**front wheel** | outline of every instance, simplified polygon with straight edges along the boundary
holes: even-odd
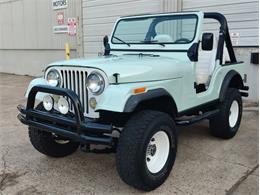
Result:
[[[29,127],[29,136],[31,144],[33,145],[35,149],[39,151],[39,152],[48,156],[55,157],[64,157],[73,153],[78,149],[79,145],[79,143],[49,132],[43,131],[37,128],[33,127]],[[35,108],[39,110],[44,110],[42,103],[41,103]]]
[[[161,185],[167,178],[170,173],[176,157],[177,147],[177,136],[174,122],[170,116],[161,112],[146,110],[138,113],[129,120],[120,136],[117,149],[116,160],[117,170],[122,180],[128,184],[138,189],[146,191],[150,191]]]
[[[225,100],[221,103],[220,107],[220,111],[218,115],[211,119],[210,120],[210,130],[212,135],[218,137],[225,139],[229,139],[235,136],[239,128],[242,116],[242,100],[241,95],[238,90],[238,89],[233,88],[229,88],[227,92]]]

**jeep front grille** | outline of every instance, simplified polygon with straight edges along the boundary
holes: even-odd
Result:
[[[75,92],[78,96],[80,100],[84,113],[85,117],[88,113],[88,92],[85,85],[88,74],[87,71],[86,71],[82,69],[82,70],[67,68],[59,68],[62,78],[62,88],[70,89],[71,90]],[[73,113],[73,108],[70,102],[70,109]]]
[[[50,70],[53,68],[60,72],[62,78],[61,82],[61,87],[64,88],[69,89],[75,92],[78,96],[84,112],[84,116],[90,118],[98,118],[100,117],[99,112],[96,112],[94,108],[89,107],[88,102],[90,98],[95,98],[98,103],[100,97],[99,95],[97,96],[88,91],[86,87],[86,82],[88,75],[92,73],[93,71],[97,71],[97,69],[93,68],[86,67],[68,66],[54,66],[49,69],[48,69],[45,74],[48,74],[48,70]],[[100,75],[101,73],[104,79],[105,77],[105,83],[106,87],[108,85],[108,81],[106,79],[106,75],[100,71],[99,70]],[[74,113],[73,107],[70,101],[70,111]]]

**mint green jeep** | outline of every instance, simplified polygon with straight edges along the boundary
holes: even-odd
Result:
[[[214,136],[225,139],[232,138],[237,132],[240,125],[242,113],[242,96],[248,97],[248,88],[243,82],[245,63],[237,61],[231,42],[226,18],[221,13],[183,12],[122,17],[117,21],[110,37],[105,36],[103,40],[104,46],[104,56],[92,59],[76,59],[52,63],[46,67],[44,77],[35,79],[31,82],[26,92],[27,106],[18,106],[19,113],[18,117],[21,122],[29,126],[29,135],[31,143],[40,152],[51,157],[63,157],[76,151],[78,147],[86,151],[98,151],[93,149],[93,145],[106,145],[106,151],[115,151],[117,171],[124,182],[141,190],[150,191],[161,185],[167,178],[175,161],[177,149],[177,135],[176,130],[177,126],[189,125],[208,118],[210,133]],[[208,19],[220,24],[216,29],[208,30]]]

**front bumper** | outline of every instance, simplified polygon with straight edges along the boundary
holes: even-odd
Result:
[[[70,139],[79,142],[83,144],[91,144],[114,145],[114,140],[110,135],[112,134],[113,128],[111,124],[104,124],[90,121],[90,120],[84,117],[81,104],[79,99],[75,92],[72,91],[72,90],[42,85],[37,85],[32,88],[28,96],[27,104],[26,108],[20,105],[18,107],[19,112],[18,119],[24,124],[38,128],[44,131],[50,132]],[[38,110],[34,108],[35,102],[35,98],[38,92],[40,92],[57,95],[64,96],[70,99],[73,107],[74,113],[73,115],[62,115],[58,113]]]

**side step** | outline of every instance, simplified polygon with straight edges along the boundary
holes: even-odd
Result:
[[[219,109],[215,109],[217,110],[213,110],[202,114],[188,119],[180,120],[176,119],[178,120],[175,120],[176,125],[181,126],[187,126],[193,124],[202,120],[207,119],[213,117],[219,113]]]

